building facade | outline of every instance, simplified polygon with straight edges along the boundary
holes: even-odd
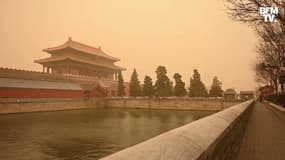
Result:
[[[240,91],[239,98],[243,100],[247,100],[255,98],[255,94],[254,91]]]

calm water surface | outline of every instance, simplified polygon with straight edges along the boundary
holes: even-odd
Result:
[[[159,134],[180,126],[213,113],[209,112],[161,110],[133,109],[91,109],[89,110],[80,110],[53,112],[31,113],[20,114],[0,115],[0,159],[7,160],[86,160],[97,159],[148,139]]]

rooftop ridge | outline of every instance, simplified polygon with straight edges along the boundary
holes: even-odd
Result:
[[[70,42],[72,43],[76,43],[80,45],[84,46],[95,49],[102,52],[103,53],[107,55],[106,53],[102,51],[101,47],[99,48],[97,48],[93,46],[79,42],[77,41],[75,41],[71,39],[67,41],[67,42],[71,43]]]
[[[69,39],[63,44],[58,46],[46,48],[42,50],[49,53],[54,51],[55,50],[66,48],[71,48],[76,50],[80,50],[86,53],[93,55],[98,56],[109,59],[110,60],[117,61],[121,60],[117,58],[109,55],[102,50],[100,46],[97,48],[93,46],[76,41],[72,40],[72,39],[70,36]]]
[[[101,46],[100,46],[97,48],[93,46],[86,44],[76,41],[75,41],[71,39],[66,42],[70,43],[74,43],[85,47],[94,49],[101,53],[102,54],[104,55],[102,56],[107,56],[107,57],[119,60],[119,59],[109,55],[102,50]]]

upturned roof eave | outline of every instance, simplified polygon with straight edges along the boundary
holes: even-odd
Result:
[[[78,48],[75,47],[74,48],[72,43],[76,43],[82,45],[87,46],[91,48],[95,48],[81,43],[70,40],[68,40],[68,41],[61,45],[54,47],[42,49],[44,50],[41,50],[50,54],[52,54],[58,51],[63,50],[69,48],[70,48],[76,51],[82,52],[84,54],[88,54],[92,56],[97,56],[105,59],[110,60],[114,62],[120,61],[120,59],[108,55],[102,51],[100,51],[104,54],[103,55],[97,54],[90,52],[78,49]]]
[[[76,61],[74,62],[84,63],[84,62],[76,60],[71,58],[66,57],[64,58],[52,60],[48,58],[44,59],[35,60],[34,62],[36,63],[43,64],[53,62],[67,60]],[[87,63],[87,64],[96,66],[103,67],[115,70],[125,71],[126,69],[119,66],[113,65],[115,66],[109,66],[97,64],[91,63]]]

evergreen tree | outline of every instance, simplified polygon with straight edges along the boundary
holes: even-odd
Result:
[[[180,97],[185,96],[186,94],[185,83],[183,82],[181,78],[183,77],[178,73],[175,73],[173,77],[175,80],[174,95]]]
[[[121,97],[123,97],[125,94],[125,90],[123,89],[125,89],[123,77],[121,72],[119,72],[118,79],[118,88],[117,95]]]
[[[152,97],[154,94],[154,90],[153,83],[151,77],[147,76],[145,76],[144,80],[143,91],[143,95],[145,96]]]
[[[213,79],[213,80],[210,91],[209,92],[209,96],[216,97],[221,97],[223,92],[222,88],[221,84],[222,86],[222,84],[218,79],[216,75]]]
[[[206,97],[207,95],[207,90],[205,86],[201,80],[200,74],[197,69],[194,69],[193,72],[194,72],[193,77],[190,78],[189,97],[190,96],[191,97]]]
[[[164,97],[167,96],[171,96],[172,94],[172,90],[171,83],[167,75],[167,71],[165,67],[163,66],[158,66],[157,70],[156,71],[157,76],[157,80],[155,84],[155,95],[158,96]]]
[[[136,71],[136,69],[134,69],[133,73],[132,73],[130,82],[129,87],[129,92],[130,96],[132,96],[136,97],[141,95],[141,88],[140,83],[138,79],[138,75]]]

